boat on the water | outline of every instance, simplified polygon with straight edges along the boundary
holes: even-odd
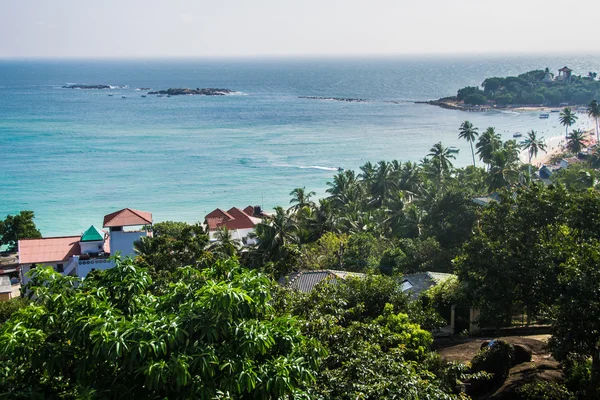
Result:
[[[144,95],[141,95],[142,98],[146,98],[148,96]]]
[[[519,132],[517,132],[513,134],[514,139],[515,138],[518,138],[523,136],[523,134]]]
[[[340,172],[344,171],[345,170],[341,167],[338,167],[337,171]]]
[[[539,116],[540,119],[548,119],[550,115],[549,113],[541,113]]]
[[[121,98],[123,98],[123,99],[127,97],[124,95],[122,95]]]
[[[457,153],[461,150],[460,149],[454,146],[449,146],[447,149],[449,153]]]
[[[561,111],[554,109],[550,111],[553,113],[557,113]]]

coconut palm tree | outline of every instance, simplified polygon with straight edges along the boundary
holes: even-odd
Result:
[[[479,137],[479,139],[476,145],[478,155],[483,162],[489,165],[493,152],[497,150],[501,147],[502,143],[500,137],[500,135],[495,132],[495,128],[489,126]]]
[[[566,107],[560,112],[559,121],[561,125],[565,126],[565,136],[567,139],[568,135],[568,130],[576,121],[578,117],[577,116],[572,110],[570,107]]]
[[[267,221],[262,222],[255,227],[255,236],[258,240],[258,251],[269,261],[275,261],[284,259],[287,255],[287,246],[291,244],[295,244],[299,242],[297,234],[299,227],[292,217],[281,207],[276,207],[274,215]]]
[[[596,143],[600,143],[600,138],[598,130],[599,130],[598,123],[598,119],[600,116],[600,104],[596,101],[598,100],[592,100],[588,107],[587,112],[588,116],[595,119],[595,126],[597,139]]]
[[[332,182],[327,182],[328,189],[325,191],[332,196],[329,197],[336,206],[340,207],[353,202],[357,202],[361,196],[361,189],[359,186],[357,178],[354,171],[350,170],[346,170],[335,175]]]
[[[527,137],[524,142],[523,149],[528,150],[529,162],[529,167],[528,165],[529,172],[530,177],[531,175],[531,160],[533,157],[537,157],[537,155],[540,150],[546,152],[546,145],[543,137],[537,138],[537,131],[532,130],[527,133]]]
[[[492,155],[490,162],[491,162],[487,180],[490,191],[492,191],[504,187],[509,186],[517,181],[519,177],[518,162],[514,154],[514,149],[509,146],[495,151]]]
[[[471,122],[467,120],[461,124],[459,131],[459,136],[458,134],[459,139],[464,139],[470,143],[472,155],[473,162],[473,166],[475,166],[475,159],[474,154],[473,143],[479,134],[478,131],[477,133],[478,128],[474,127]]]
[[[439,163],[440,168],[445,172],[446,172],[453,168],[453,164],[450,160],[455,158],[455,156],[447,150],[449,149],[443,146],[441,142],[437,142],[439,143],[434,144],[429,153],[427,157],[431,157],[432,161]]]
[[[208,250],[212,251],[216,254],[224,258],[229,258],[235,256],[238,252],[241,247],[241,243],[239,239],[233,238],[232,233],[226,226],[219,228],[215,235],[216,241],[208,247]]]
[[[585,136],[584,132],[578,129],[573,131],[568,135],[567,142],[567,148],[571,153],[576,154],[580,152],[585,146],[584,140]]]
[[[290,196],[293,198],[290,200],[290,204],[294,204],[292,208],[295,212],[307,206],[310,207],[315,204],[309,199],[316,194],[314,191],[306,192],[306,187],[296,188],[290,192]]]
[[[369,190],[372,197],[371,204],[377,208],[382,206],[382,205],[390,195],[392,191],[397,189],[397,184],[393,172],[393,165],[385,161],[378,162],[374,176],[369,186]]]

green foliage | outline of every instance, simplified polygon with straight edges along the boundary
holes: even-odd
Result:
[[[464,100],[468,97],[472,95],[480,94],[484,93],[477,87],[475,87],[469,86],[458,90],[457,97],[459,101],[463,101]]]
[[[537,380],[525,384],[517,389],[517,400],[575,400],[576,398],[573,393],[568,390],[565,386],[555,382],[550,382]]]
[[[343,253],[343,265],[345,270],[359,272],[365,272],[373,269],[378,266],[383,252],[382,248],[384,245],[370,233],[357,233],[349,237],[347,244]]]
[[[417,322],[423,319],[423,311],[416,309],[417,304],[408,302],[408,298],[399,291],[397,280],[384,276],[369,276],[365,279],[352,279],[334,284],[319,285],[311,292],[306,294],[281,290],[275,302],[282,311],[288,311],[303,321],[303,333],[323,344],[328,353],[319,370],[313,393],[317,399],[349,399],[363,398],[376,399],[449,399],[456,386],[449,388],[446,372],[449,368],[436,368],[437,376],[429,370],[432,360],[438,360],[429,350],[432,339],[431,334],[419,326]]]
[[[308,386],[314,383],[314,371],[318,366],[319,346],[301,335],[297,321],[283,313],[276,317],[270,304],[271,282],[262,275],[240,268],[235,261],[221,261],[202,271],[186,267],[177,270],[166,294],[158,297],[148,292],[153,282],[147,272],[133,264],[131,260],[119,261],[113,269],[97,273],[94,278],[79,282],[74,278],[62,276],[49,268],[38,268],[28,288],[35,299],[33,303],[17,312],[0,329],[0,391],[11,398],[139,398],[152,399],[175,398],[304,398]]]
[[[22,298],[17,298],[7,301],[0,301],[0,325],[7,321],[12,315],[29,304],[29,300]]]
[[[592,367],[592,362],[591,358],[585,358],[574,356],[570,356],[561,362],[564,373],[566,374],[565,385],[569,390],[583,398],[585,392],[585,388],[589,387]]]
[[[494,340],[489,346],[479,351],[474,357],[471,362],[471,367],[473,372],[479,372],[484,371],[493,374],[493,379],[498,380],[506,378],[510,370],[514,363],[514,349],[511,344],[503,340]]]
[[[7,215],[6,219],[0,222],[0,247],[6,246],[9,251],[15,251],[17,248],[17,244],[20,239],[33,239],[42,237],[40,231],[37,229],[33,220],[35,217],[33,211],[22,211],[16,215]]]
[[[302,269],[343,269],[342,253],[347,246],[349,236],[346,234],[338,234],[331,232],[327,232],[314,243],[304,246],[302,250],[302,255],[299,261],[299,267]]]
[[[478,93],[474,94],[472,94],[468,96],[464,99],[464,103],[466,104],[473,105],[481,105],[486,104],[487,100],[487,98],[484,94]]]

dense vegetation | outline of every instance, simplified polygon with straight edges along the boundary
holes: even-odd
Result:
[[[600,81],[596,80],[593,72],[587,76],[580,76],[572,75],[569,81],[556,80],[548,82],[544,81],[545,76],[550,72],[547,70],[533,70],[517,76],[488,78],[481,84],[482,88],[470,86],[458,90],[456,99],[470,105],[481,105],[491,102],[499,106],[505,106],[514,104],[527,105],[535,105],[558,106],[562,103],[566,103],[574,105],[588,105],[592,100],[600,97]]]
[[[291,191],[290,209],[276,208],[273,216],[257,226],[258,245],[244,248],[227,230],[219,231],[219,241],[211,243],[203,225],[169,221],[153,224],[154,235],[136,243],[137,258],[118,261],[116,268],[91,274],[82,282],[39,266],[26,289],[30,297],[0,308],[0,391],[8,398],[71,398],[340,399],[465,399],[465,387],[478,396],[477,390],[505,379],[516,358],[513,346],[502,342],[481,351],[469,365],[443,362],[431,348],[433,330],[447,323],[444,319],[452,303],[480,307],[480,326],[496,328],[511,325],[516,314],[527,322],[540,321],[552,325],[551,351],[564,367],[566,382],[546,386],[533,382],[520,389],[519,398],[598,398],[600,391],[600,268],[600,192],[596,191],[600,153],[594,152],[586,162],[554,174],[550,187],[540,183],[518,157],[524,147],[531,156],[544,151],[544,140],[531,131],[523,146],[501,140],[492,127],[481,132],[465,120],[458,134],[472,146],[473,166],[453,168],[453,155],[439,142],[420,163],[383,162],[363,164],[359,172],[341,171],[329,182],[328,197],[313,202],[314,193],[300,187]],[[367,277],[320,285],[307,294],[276,286],[274,279],[299,269],[334,269],[366,273]],[[451,272],[457,276],[411,300],[400,289],[401,276],[422,271]],[[15,225],[29,227],[17,237],[37,236],[32,213]],[[477,205],[472,199],[490,194],[487,205]],[[567,148],[576,153],[576,137]]]

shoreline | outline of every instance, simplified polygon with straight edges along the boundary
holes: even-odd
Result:
[[[416,101],[415,104],[424,104],[436,106],[447,109],[463,111],[476,111],[480,112],[497,111],[509,111],[532,112],[559,112],[566,107],[576,110],[580,108],[587,108],[587,105],[550,106],[534,105],[524,105],[497,107],[482,105],[476,105],[470,106],[454,101],[442,99],[437,100],[423,101]]]
[[[547,152],[538,152],[537,156],[532,157],[531,161],[531,165],[538,167],[549,164],[549,162],[553,156],[566,152],[566,140],[565,136],[562,135],[558,136],[553,136],[549,138],[544,138],[547,149]],[[596,142],[595,128],[584,129],[585,136],[588,142],[587,148],[597,143]],[[520,153],[519,158],[523,164],[529,164],[529,156],[528,151],[524,149]]]

